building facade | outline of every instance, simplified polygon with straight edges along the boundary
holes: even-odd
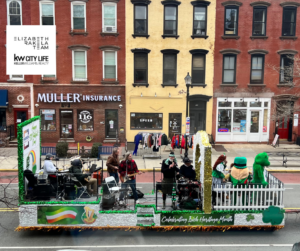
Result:
[[[22,122],[34,116],[33,101],[34,90],[33,89],[33,81],[32,76],[16,75],[6,75],[6,25],[31,25],[30,14],[30,0],[16,1],[7,0],[0,2],[1,13],[0,18],[0,28],[3,32],[0,38],[0,55],[1,59],[0,70],[0,138],[3,139],[11,136],[15,138],[17,130],[17,125]]]
[[[211,119],[212,107],[214,57],[215,15],[215,1],[172,1],[126,0],[126,122],[127,140],[131,143],[138,132],[162,132],[171,137],[175,134],[184,134],[186,118],[186,85],[184,80],[188,72],[192,78],[192,84],[190,90],[188,115],[191,120],[191,134],[204,129],[211,134],[212,123]]]
[[[92,142],[115,143],[117,137],[121,142],[125,141],[125,36],[125,2],[117,0],[93,0],[61,1],[51,0],[29,1],[17,1],[5,1],[23,6],[20,10],[24,21],[18,24],[45,25],[56,25],[57,49],[57,68],[56,75],[43,75],[25,76],[26,85],[29,80],[33,83],[34,93],[31,93],[32,97],[31,112],[28,116],[41,115],[42,141],[47,143],[65,140],[72,142]],[[24,20],[25,13],[30,13],[28,20]],[[5,66],[4,64],[1,72],[4,72]]]
[[[282,105],[296,106],[299,102],[296,88],[290,88],[293,83],[293,58],[297,57],[300,47],[296,37],[300,34],[300,26],[296,23],[300,21],[299,2],[290,2],[277,0],[271,1],[256,1],[252,0],[240,1],[233,1],[217,0],[216,9],[216,29],[214,83],[213,134],[216,142],[268,142],[274,138],[274,133],[278,133],[281,139],[292,139],[293,133],[298,133],[297,122],[293,123],[293,114],[280,117],[279,110]]]

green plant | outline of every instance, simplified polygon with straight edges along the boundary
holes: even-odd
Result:
[[[56,145],[56,153],[58,157],[67,157],[68,147],[69,149],[68,144],[68,142],[58,142]]]
[[[98,143],[100,142],[96,143],[93,143],[93,145],[91,151],[91,158],[97,158],[98,156],[98,147],[103,145],[101,144],[103,143]]]

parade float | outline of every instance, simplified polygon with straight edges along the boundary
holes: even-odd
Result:
[[[126,208],[113,207],[104,209],[103,204],[105,200],[110,200],[111,196],[105,197],[105,182],[100,186],[99,196],[86,199],[82,198],[70,200],[58,198],[53,198],[46,200],[28,199],[28,181],[24,174],[26,170],[33,173],[36,179],[35,189],[41,190],[42,183],[38,184],[39,177],[42,176],[40,118],[37,116],[20,124],[18,128],[19,208],[19,226],[17,230],[84,229],[123,229],[137,230],[141,229],[164,231],[172,230],[195,231],[223,231],[231,229],[265,229],[276,230],[284,227],[283,193],[285,185],[265,170],[263,175],[268,184],[256,184],[240,186],[234,186],[228,182],[216,189],[228,195],[230,199],[217,198],[217,204],[212,207],[212,149],[206,132],[201,131],[194,135],[193,154],[193,164],[195,168],[197,179],[199,183],[200,206],[193,210],[169,207],[163,210],[158,202],[157,195],[161,196],[159,192],[159,182],[156,182],[156,190],[149,194],[145,194],[145,200],[139,204]],[[176,201],[176,191],[174,188],[171,201]]]

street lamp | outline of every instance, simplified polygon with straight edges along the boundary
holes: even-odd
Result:
[[[186,106],[186,119],[187,119],[189,115],[188,110],[189,93],[189,88],[191,85],[191,81],[192,79],[188,72],[186,77],[184,78],[186,85],[187,89]],[[185,152],[184,157],[188,157],[188,137],[187,137],[189,133],[189,129],[188,131],[188,133],[186,129],[186,135],[185,148]]]

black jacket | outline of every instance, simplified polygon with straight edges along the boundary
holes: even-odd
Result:
[[[196,173],[194,169],[193,171],[193,166],[191,165],[188,167],[184,165],[183,164],[180,168],[180,174],[184,176],[184,177],[189,179],[190,180],[196,180]]]
[[[74,174],[74,176],[78,179],[76,180],[80,181],[83,185],[87,183],[84,179],[85,178],[86,178],[90,175],[86,174],[83,174],[82,171],[81,167],[77,166],[72,166],[69,168],[69,172],[72,174]]]
[[[176,162],[175,165],[173,168],[169,169],[169,167],[172,163],[173,162],[169,161],[168,164],[165,164],[166,159],[164,160],[163,160],[162,164],[161,171],[164,175],[164,178],[175,178],[177,172],[179,172],[179,167],[178,169]]]

